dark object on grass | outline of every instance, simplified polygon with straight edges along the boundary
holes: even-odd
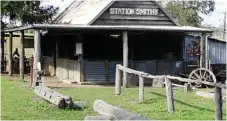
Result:
[[[87,102],[85,101],[74,101],[72,107],[72,109],[83,109],[87,107]]]

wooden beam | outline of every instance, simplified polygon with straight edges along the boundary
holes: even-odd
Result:
[[[39,30],[34,30],[34,54],[33,69],[33,84],[32,85],[33,87],[38,85],[36,85],[37,83],[36,84],[37,79],[37,73],[36,75],[37,67],[37,63],[40,62],[41,55],[40,40],[40,34]]]
[[[120,108],[118,107],[113,106],[101,100],[95,100],[93,104],[93,110],[97,112],[101,115],[103,116],[107,116],[112,120],[145,120],[145,118],[141,117],[141,116],[128,111]]]
[[[9,76],[12,76],[12,46],[13,36],[13,32],[10,32],[9,35],[8,49],[8,64],[9,64],[8,68],[9,74],[8,72]]]
[[[55,91],[50,89],[50,88],[38,86],[36,86],[33,91],[39,96],[53,104],[57,106],[57,107],[62,109],[67,108],[72,108],[73,104],[72,99],[70,96],[63,95],[58,92]]]
[[[20,79],[22,79],[23,81],[24,77],[24,31],[22,31],[24,30],[20,31],[20,67],[19,65],[20,69]]]
[[[142,77],[154,79],[159,78],[164,78],[165,76],[163,75],[151,75],[147,73],[141,71],[137,71],[129,68],[123,67],[125,66],[118,65],[118,68],[124,72],[129,73],[135,74],[139,76],[143,76]],[[166,77],[169,79],[176,80],[183,82],[194,83],[199,82],[199,83],[208,85],[212,86],[216,85],[212,82],[208,82],[200,80],[195,80],[186,78],[178,77],[167,75]],[[226,88],[225,85],[219,85],[221,84],[217,85],[218,86],[223,86],[221,87]],[[171,84],[174,85],[176,86],[176,84]]]
[[[128,67],[128,35],[127,31],[123,31],[123,65],[124,67]],[[128,80],[127,79],[127,73],[125,72],[123,72],[123,86],[126,87],[127,87]]]
[[[168,108],[168,112],[172,113],[173,111],[174,113],[174,107],[173,92],[172,85],[170,80],[166,77],[165,78],[165,82],[166,90],[167,104]]]
[[[222,102],[223,104],[222,97],[222,89],[219,87],[215,86],[215,96],[214,94],[215,102],[215,120],[218,121],[218,120],[222,120]]]

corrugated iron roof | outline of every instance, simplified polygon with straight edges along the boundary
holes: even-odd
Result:
[[[89,25],[94,18],[96,18],[96,16],[100,14],[100,12],[104,10],[108,5],[112,3],[112,0],[75,0],[70,6],[57,17],[55,23],[61,23],[74,24],[85,25]]]
[[[202,28],[193,27],[187,26],[126,26],[128,25],[122,26],[124,25],[118,26],[108,26],[86,25],[81,25],[63,24],[34,24],[29,26],[23,27],[22,27],[7,29],[1,31],[8,32],[17,31],[29,29],[56,29],[73,30],[87,30],[85,29],[94,30],[139,30],[156,31],[173,31],[178,32],[176,31],[183,32],[206,32],[210,33],[214,31],[208,29]]]

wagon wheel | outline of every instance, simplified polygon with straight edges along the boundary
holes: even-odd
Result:
[[[189,79],[198,80],[209,82],[217,83],[216,82],[216,78],[214,74],[210,70],[203,68],[198,68],[194,70],[190,73],[189,78]],[[202,87],[202,84],[197,82],[196,84],[195,82],[195,87]],[[209,87],[208,85],[204,85],[208,88]]]

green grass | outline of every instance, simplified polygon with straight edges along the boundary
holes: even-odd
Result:
[[[26,82],[13,81],[9,81],[6,79],[2,79],[2,96],[1,100],[2,112],[2,119],[5,120],[30,120],[34,119],[39,120],[83,120],[85,116],[90,115],[97,115],[92,109],[92,104],[94,100],[99,99],[103,100],[109,103],[114,105],[128,110],[132,112],[140,114],[145,117],[150,119],[163,120],[172,120],[177,119],[186,120],[190,119],[203,120],[210,120],[214,119],[214,101],[211,99],[207,99],[195,96],[195,92],[190,92],[186,93],[181,90],[175,89],[174,91],[175,107],[175,111],[172,115],[167,112],[166,103],[165,92],[164,88],[145,88],[145,103],[137,103],[138,93],[138,88],[122,89],[122,95],[118,96],[114,96],[114,88],[81,88],[55,89],[64,94],[72,96],[73,100],[76,101],[83,100],[88,101],[88,107],[84,110],[64,110],[58,109],[52,105],[47,102],[30,101],[30,98],[35,95],[32,90],[24,86]],[[226,120],[226,109],[224,109],[224,117]],[[224,108],[226,104],[224,101],[223,108]]]

